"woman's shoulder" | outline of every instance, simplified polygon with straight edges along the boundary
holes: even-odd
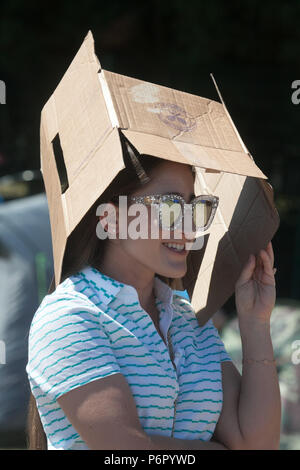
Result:
[[[207,321],[201,326],[198,318],[197,317],[195,310],[191,303],[186,297],[174,292],[173,297],[173,307],[175,312],[175,316],[177,315],[188,320],[196,322],[199,328],[203,328],[211,325],[212,323],[212,318]]]
[[[195,314],[195,313],[191,303],[190,302],[185,296],[181,295],[176,291],[177,292],[173,292],[173,306],[177,311],[185,313],[186,315],[191,317],[196,315]]]
[[[201,320],[197,315],[194,308],[189,300],[177,293],[174,293],[173,298],[174,320],[177,320],[177,324],[181,319],[181,322],[187,323],[192,326],[192,327],[196,333],[202,333],[207,332],[208,334],[213,332],[216,335],[218,335],[217,329],[214,325],[212,317],[203,322]]]
[[[80,289],[78,280],[76,275],[67,278],[55,288],[53,292],[44,296],[32,319],[30,330],[31,332],[46,321],[49,322],[54,322],[59,319],[63,321],[68,318],[68,321],[76,320],[79,317],[85,317],[85,318],[97,315],[101,312],[101,308],[97,305]]]

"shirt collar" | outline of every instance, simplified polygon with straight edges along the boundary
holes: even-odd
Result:
[[[98,270],[90,266],[88,266],[81,271],[86,281],[90,284],[94,291],[96,291],[99,298],[105,305],[109,305],[115,298],[124,296],[128,297],[132,297],[139,301],[137,291],[132,285],[123,283],[103,274]],[[154,291],[156,299],[160,301],[164,304],[171,304],[173,300],[173,290],[164,282],[156,276],[154,278]]]

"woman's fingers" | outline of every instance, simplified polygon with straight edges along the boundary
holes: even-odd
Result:
[[[236,286],[242,285],[250,280],[252,276],[256,280],[261,281],[265,273],[269,278],[274,280],[274,275],[277,270],[273,268],[274,260],[274,254],[272,245],[271,240],[267,245],[266,250],[260,250],[258,255],[251,254],[245,264],[238,280]]]
[[[264,273],[268,275],[268,277],[272,278],[273,280],[274,276],[273,265],[271,262],[270,256],[267,252],[266,250],[260,250],[260,255],[263,262]]]
[[[266,250],[270,258],[272,267],[273,267],[274,261],[274,253],[272,245],[272,243],[270,240],[269,243],[267,245]]]

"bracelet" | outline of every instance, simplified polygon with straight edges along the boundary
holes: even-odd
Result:
[[[271,360],[265,359],[260,360],[250,359],[243,359],[242,363],[260,363],[266,365],[272,364],[276,365],[276,361],[275,359]]]

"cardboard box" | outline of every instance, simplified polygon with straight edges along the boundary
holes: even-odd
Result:
[[[161,158],[195,166],[197,173],[195,185],[195,194],[200,194],[200,189],[220,197],[219,206],[214,220],[209,230],[204,233],[204,245],[202,249],[191,251],[188,256],[188,270],[182,281],[183,288],[187,289],[200,323],[204,322],[225,303],[234,292],[234,285],[249,254],[265,247],[279,227],[279,217],[273,201],[273,189],[243,143],[223,102],[219,102],[103,70],[95,54],[93,36],[89,30],[82,45],[56,89],[42,110],[41,119],[41,169],[44,179],[50,215],[56,286],[61,282],[62,263],[68,237],[92,205],[98,199],[114,178],[124,167],[121,139],[126,137],[140,154],[149,154]],[[54,153],[55,147],[61,148],[67,175],[66,185],[62,191]]]

